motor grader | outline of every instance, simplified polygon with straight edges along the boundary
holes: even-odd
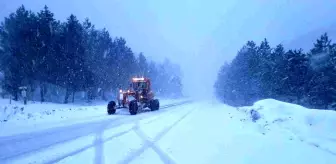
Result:
[[[150,79],[142,77],[140,78],[134,77],[131,81],[129,88],[130,89],[124,90],[119,90],[119,92],[117,96],[117,104],[116,101],[110,101],[107,106],[107,111],[108,115],[115,114],[116,110],[117,109],[124,108],[128,108],[131,115],[135,115],[140,111],[145,109],[148,108],[152,111],[160,110],[159,109],[160,105],[158,99],[154,99],[154,94],[151,89],[151,84]]]

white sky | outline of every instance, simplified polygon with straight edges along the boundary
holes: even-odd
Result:
[[[320,29],[328,30],[330,25],[336,25],[336,0],[224,0],[171,0],[167,1],[159,0],[60,0],[16,0],[12,1],[0,0],[0,18],[6,16],[21,4],[34,11],[41,10],[46,3],[58,19],[64,20],[73,12],[81,21],[87,16],[99,28],[106,27],[113,36],[124,36],[134,52],[143,52],[147,56],[155,60],[160,60],[167,57],[181,65],[184,73],[185,92],[195,96],[211,96],[213,84],[215,80],[219,66],[223,64],[224,60],[231,60],[247,40],[253,40],[258,43],[265,37],[274,45],[280,43],[287,43],[311,32]]]

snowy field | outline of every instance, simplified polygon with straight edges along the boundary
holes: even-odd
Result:
[[[181,163],[208,164],[212,163],[249,164],[282,164],[286,163],[305,164],[334,164],[336,160],[335,127],[336,113],[332,111],[327,111],[307,109],[300,106],[281,102],[274,100],[262,100],[249,107],[236,108],[224,105],[217,102],[195,102],[159,110],[160,111],[142,113],[134,116],[120,114],[97,119],[91,122],[89,117],[85,123],[72,124],[57,128],[52,128],[30,133],[4,137],[0,137],[0,163],[122,163],[146,164],[173,163]],[[87,109],[77,113],[97,113],[101,108],[87,107]],[[85,108],[82,106],[69,106],[68,108]],[[11,122],[21,122],[14,119]],[[170,99],[166,103],[172,103]],[[101,114],[105,114],[105,106],[104,110]]]

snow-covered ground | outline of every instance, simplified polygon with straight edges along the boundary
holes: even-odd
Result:
[[[334,141],[335,127],[335,113],[331,111],[319,111],[281,102],[274,100],[263,100],[250,107],[235,108],[216,102],[195,102],[164,109],[154,112],[142,113],[135,116],[123,115],[117,115],[95,122],[48,129],[43,131],[6,137],[0,137],[0,163],[136,163],[156,163],[187,163],[204,164],[213,163],[252,164],[282,164],[286,163],[323,164],[334,164],[336,160]],[[259,117],[253,121],[251,117],[251,110],[255,110]]]
[[[260,101],[256,102],[252,107],[247,107],[239,108],[239,110],[244,112],[252,118],[251,111],[256,111],[255,117],[260,117],[256,122],[260,129],[261,133],[272,133],[280,128],[283,133],[288,133],[292,139],[300,140],[314,146],[336,155],[336,111],[326,110],[310,109],[297,105],[283,102],[272,99],[267,99]]]
[[[28,102],[27,106],[20,102],[12,101],[10,103],[9,99],[0,99],[0,136],[5,136],[20,133],[32,131],[40,130],[52,127],[61,126],[78,123],[104,119],[108,119],[109,118],[106,113],[106,108],[107,102],[103,101],[97,101],[93,103],[89,104],[84,102],[77,102],[74,104],[59,104],[47,102],[43,103],[37,102]],[[169,99],[161,98],[159,103],[163,106],[169,104],[185,101],[187,99]],[[122,109],[117,111],[117,114],[126,115],[128,114],[127,110]]]

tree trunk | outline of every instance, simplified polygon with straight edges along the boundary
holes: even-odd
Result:
[[[73,91],[72,96],[72,103],[74,103],[75,93],[75,91]]]
[[[87,96],[88,102],[91,102],[93,99],[93,94],[94,88],[89,88],[87,92]]]
[[[70,94],[70,92],[68,88],[66,88],[66,96],[65,94],[64,104],[67,104],[68,103],[68,99]]]
[[[102,89],[101,91],[102,93],[102,98],[104,101],[108,101],[107,100],[105,93],[105,90]]]
[[[18,89],[14,89],[13,95],[14,99],[12,100],[17,101],[18,101]]]
[[[44,83],[42,82],[40,82],[40,91],[41,103],[43,103],[45,101],[44,96],[45,90]]]
[[[90,95],[91,97],[90,93],[90,89],[88,89],[87,92],[87,102],[90,102]]]
[[[296,102],[297,100],[296,104],[301,105],[300,100],[301,102],[301,95],[300,91],[297,91],[296,96],[296,100],[297,98]]]

